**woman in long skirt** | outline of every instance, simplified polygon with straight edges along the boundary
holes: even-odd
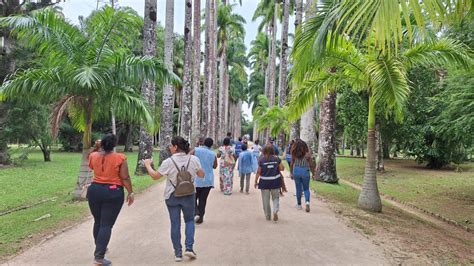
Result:
[[[230,138],[225,138],[223,142],[223,146],[219,147],[219,157],[221,158],[220,163],[219,171],[220,179],[221,183],[220,184],[221,191],[226,195],[231,195],[233,186],[233,173],[235,165],[235,161],[236,159],[234,150],[230,144]]]

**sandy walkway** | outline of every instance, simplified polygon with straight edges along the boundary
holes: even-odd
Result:
[[[388,264],[382,249],[344,225],[324,204],[313,199],[310,213],[295,209],[294,186],[290,179],[285,180],[290,191],[281,201],[280,221],[277,223],[266,221],[262,210],[260,192],[252,188],[249,196],[238,192],[239,181],[235,179],[234,192],[232,196],[224,196],[217,190],[213,190],[209,196],[205,222],[196,228],[195,249],[199,259],[193,261],[186,260],[182,263],[225,265],[248,264],[297,265],[334,264]],[[171,241],[169,237],[169,218],[163,198],[164,181],[140,195],[132,207],[124,206],[115,226],[107,256],[117,265],[142,265],[175,264]],[[92,227],[93,221],[91,219],[66,232],[29,250],[8,262],[7,265],[41,264],[48,265],[62,265],[66,264],[91,265],[93,252]]]

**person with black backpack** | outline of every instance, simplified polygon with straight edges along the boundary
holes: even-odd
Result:
[[[166,185],[164,195],[166,204],[169,212],[171,224],[171,238],[175,254],[175,261],[182,261],[181,228],[181,211],[183,214],[185,225],[185,250],[184,255],[192,259],[196,259],[196,254],[193,249],[195,228],[194,218],[195,210],[195,194],[194,177],[204,178],[205,173],[201,166],[200,161],[195,155],[188,155],[190,150],[188,141],[181,137],[177,136],[172,139],[169,149],[172,154],[170,158],[164,160],[157,171],[152,168],[152,159],[143,160],[149,174],[153,179],[158,180],[163,176],[167,176]]]

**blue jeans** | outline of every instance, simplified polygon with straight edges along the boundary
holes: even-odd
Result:
[[[181,197],[175,197],[174,193],[165,201],[168,209],[170,218],[171,226],[171,238],[173,246],[175,252],[175,256],[182,257],[181,232],[181,212],[182,210],[185,223],[185,246],[186,250],[193,250],[194,239],[195,229],[194,217],[195,213],[195,194],[189,196]]]
[[[296,190],[297,205],[301,205],[301,197],[302,191],[304,191],[305,199],[306,203],[310,201],[310,193],[309,188],[310,178],[309,167],[305,167],[295,166],[293,169],[293,176],[295,184]]]

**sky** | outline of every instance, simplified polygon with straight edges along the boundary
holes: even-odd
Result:
[[[91,12],[97,8],[98,1],[100,7],[109,2],[108,0],[67,0],[58,4],[62,7],[62,8],[66,18],[70,20],[73,24],[78,24],[78,17],[80,16],[87,17]],[[255,38],[258,32],[258,27],[259,21],[252,22],[252,18],[253,14],[258,4],[259,0],[242,0],[242,6],[240,6],[238,0],[230,0],[229,3],[236,3],[234,11],[244,17],[247,23],[245,27],[246,32],[245,41],[248,50],[251,42]],[[175,0],[174,13],[174,31],[180,34],[182,34],[184,30],[184,0]],[[144,0],[115,0],[119,6],[127,6],[132,8],[138,12],[142,17],[144,13]],[[158,20],[162,25],[165,25],[165,20],[166,0],[157,0]],[[253,117],[247,103],[244,103],[243,108],[243,113],[249,118]],[[290,32],[294,32],[294,21],[290,16],[289,29]],[[201,8],[205,8],[205,0],[201,0]],[[281,27],[278,27],[278,37],[279,39],[281,34],[279,31]]]

